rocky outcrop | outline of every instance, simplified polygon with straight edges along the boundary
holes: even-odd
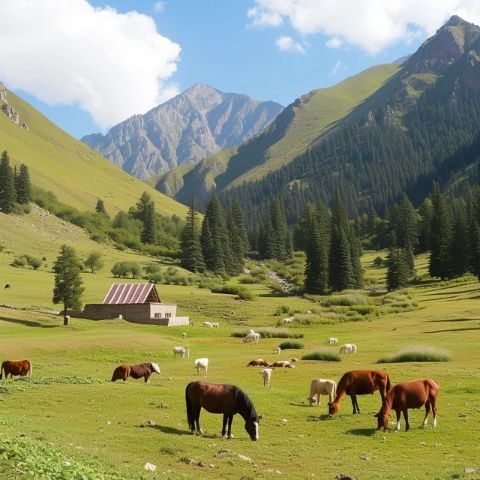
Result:
[[[18,112],[8,103],[7,90],[0,81],[0,110],[14,123],[18,125],[28,131],[28,126],[23,122],[21,122],[20,116]]]
[[[147,178],[183,164],[194,164],[218,151],[246,141],[266,128],[284,107],[273,102],[260,102],[245,95],[225,93],[203,84],[197,84],[186,91],[143,115],[136,115],[113,127],[106,135],[96,134],[85,136],[82,140],[124,170],[139,178]]]

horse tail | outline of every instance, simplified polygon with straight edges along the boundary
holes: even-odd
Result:
[[[386,373],[387,379],[386,388],[386,392],[384,393],[388,393],[389,392],[391,388],[391,384],[390,379],[388,373]]]
[[[3,372],[5,372],[5,377],[6,379],[5,363],[7,362],[3,362],[0,369],[0,379],[4,378],[3,377]]]
[[[185,390],[186,412],[187,410],[187,419],[190,430],[194,431],[195,429],[195,420],[194,416],[193,407],[190,399],[188,393],[189,387],[193,384],[191,383],[189,384],[188,384]]]
[[[32,374],[32,370],[33,368],[31,363],[29,362],[28,361],[29,368],[27,374],[29,376],[33,375]]]

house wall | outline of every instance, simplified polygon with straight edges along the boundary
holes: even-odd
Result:
[[[175,304],[155,303],[146,303],[144,304],[86,304],[81,317],[96,320],[100,320],[117,318],[121,315],[124,320],[136,323],[152,324],[169,326],[178,325],[189,325],[189,317],[176,317],[176,311],[177,307]]]

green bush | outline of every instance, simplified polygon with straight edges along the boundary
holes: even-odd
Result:
[[[19,257],[16,257],[12,262],[10,265],[17,268],[22,268],[27,266],[27,261],[25,257],[23,256]]]
[[[238,298],[242,300],[249,301],[253,300],[255,297],[252,291],[249,289],[243,286],[239,286],[237,289],[237,294]]]
[[[113,265],[111,272],[115,277],[127,278],[130,274],[134,278],[138,278],[141,274],[142,270],[142,266],[137,262],[127,262],[119,262]]]
[[[239,277],[238,281],[242,284],[255,284],[256,282],[255,278],[254,278],[251,276],[243,275]]]
[[[302,360],[308,360],[327,361],[331,361],[340,362],[341,358],[339,354],[332,352],[324,350],[319,350],[306,354],[302,356]]]
[[[275,316],[279,316],[286,315],[291,316],[293,312],[292,311],[290,307],[285,305],[282,305],[277,308],[274,314]]]
[[[452,355],[448,351],[432,346],[411,346],[401,350],[395,354],[378,359],[377,363],[392,363],[415,362],[445,362],[450,361]]]
[[[293,349],[302,349],[304,348],[304,344],[300,342],[288,341],[286,341],[279,344],[279,348],[282,350]]]
[[[364,294],[357,292],[350,292],[352,293],[347,293],[331,295],[324,299],[322,303],[325,307],[336,306],[343,306],[364,305],[368,305],[368,298]]]

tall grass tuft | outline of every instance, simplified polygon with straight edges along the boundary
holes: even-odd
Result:
[[[267,328],[257,329],[254,330],[259,333],[262,338],[293,338],[295,339],[304,337],[304,333],[293,333],[286,329],[271,328]],[[245,337],[249,332],[249,330],[236,330],[231,333],[231,337],[241,338]]]
[[[279,348],[282,350],[291,349],[302,349],[304,348],[304,344],[300,342],[290,341],[286,341],[279,344]]]
[[[302,356],[302,360],[330,361],[338,362],[342,361],[340,355],[334,352],[329,351],[325,350],[318,350],[313,352],[306,354]]]
[[[446,350],[440,348],[424,345],[414,345],[405,348],[394,354],[379,359],[376,363],[390,363],[413,362],[446,362],[451,360],[451,353]]]

